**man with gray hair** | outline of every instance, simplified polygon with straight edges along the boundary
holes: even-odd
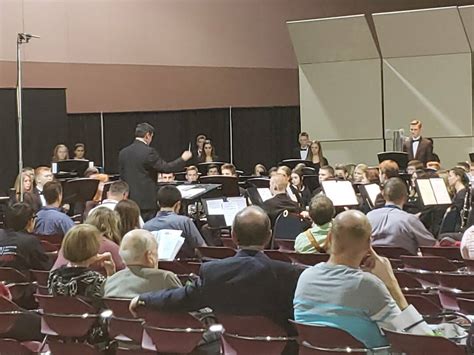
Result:
[[[116,273],[107,279],[105,286],[105,297],[132,298],[144,292],[157,291],[165,289],[181,287],[181,283],[177,276],[172,272],[158,269],[158,245],[154,236],[148,231],[140,229],[129,231],[123,238],[120,247],[119,253],[125,264],[126,268]]]

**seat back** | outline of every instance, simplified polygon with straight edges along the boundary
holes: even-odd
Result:
[[[431,354],[443,354],[458,355],[465,354],[464,350],[449,340],[443,337],[427,335],[417,335],[392,331],[384,329],[384,331],[391,345],[392,351],[403,353],[408,355]]]
[[[266,317],[262,316],[244,316],[224,314],[216,314],[219,323],[223,325],[224,329],[223,337],[224,353],[249,354],[266,354],[271,355],[281,354],[287,343],[290,339],[284,329]]]
[[[304,265],[311,266],[315,265],[319,263],[328,261],[330,255],[326,253],[303,253],[291,252],[287,252],[286,255],[290,258],[292,262],[296,264],[300,264]]]
[[[474,291],[474,274],[463,274],[441,273],[436,274],[436,278],[441,286],[443,287],[465,291]]]
[[[377,253],[378,254],[385,257],[393,259],[400,259],[401,254],[402,255],[412,255],[411,253],[404,249],[399,247],[385,246],[373,246],[373,248]]]
[[[274,242],[276,248],[281,251],[294,251],[295,240],[281,239],[275,239]]]
[[[289,257],[286,252],[282,252],[277,250],[273,250],[272,249],[268,250],[264,250],[264,254],[269,257],[269,258],[274,260],[286,262],[291,263],[291,259]]]
[[[474,299],[461,298],[457,298],[457,302],[459,306],[460,311],[465,314],[468,315],[474,315]]]
[[[295,325],[298,332],[298,342],[300,345],[300,354],[320,354],[325,353],[324,349],[332,354],[347,354],[348,352],[367,353],[368,351],[362,343],[347,332],[341,329],[327,326],[307,324],[291,321]]]
[[[13,302],[9,300],[2,296],[0,296],[0,334],[8,332],[13,326],[19,317],[21,316],[22,312],[21,308],[19,307]]]
[[[298,214],[290,213],[285,210],[276,218],[273,230],[272,241],[274,245],[274,240],[278,239],[295,240],[297,236],[305,230],[306,224]]]
[[[3,281],[7,283],[21,283],[28,282],[29,280],[28,276],[17,270],[13,268],[9,267],[0,267],[0,281]]]
[[[234,256],[237,252],[233,249],[225,247],[214,247],[208,246],[206,247],[200,247],[196,248],[198,256],[202,259],[221,259]]]
[[[463,260],[462,257],[459,247],[421,247],[419,248],[423,256],[438,256],[443,257],[449,260]]]
[[[202,336],[206,329],[203,326],[199,321],[187,313],[168,313],[147,309],[140,307],[137,310],[139,317],[146,321],[143,325],[144,331],[142,341],[142,348],[159,352],[170,353],[181,353],[186,354],[192,351],[198,344],[202,338]]]
[[[132,341],[137,344],[141,344],[143,333],[143,329],[142,325],[143,319],[137,319],[133,317],[129,310],[130,299],[114,298],[102,298],[105,304],[112,312],[112,316],[109,323],[109,336],[122,341]]]
[[[232,238],[227,238],[221,237],[221,239],[223,246],[228,248],[235,249],[237,248],[237,246],[233,240]]]
[[[438,305],[422,295],[418,294],[406,294],[405,297],[408,303],[412,305],[424,316],[437,316],[442,312],[442,308]]]
[[[429,271],[438,271],[451,272],[457,270],[457,266],[444,257],[434,256],[401,256],[401,259],[406,268],[419,269]]]
[[[59,249],[62,243],[63,237],[65,236],[57,234],[55,235],[43,235],[37,234],[35,235],[39,238],[40,242],[44,240],[45,241],[52,245],[57,247]]]

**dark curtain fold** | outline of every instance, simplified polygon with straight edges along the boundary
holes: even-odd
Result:
[[[292,158],[292,149],[298,145],[298,134],[300,131],[300,116],[299,107],[266,107],[264,108],[240,108],[232,110],[234,163],[239,168],[247,173],[252,173],[255,164],[259,163],[263,164],[268,168],[275,165],[283,159]]]

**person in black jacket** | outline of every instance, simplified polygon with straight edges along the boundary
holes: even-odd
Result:
[[[288,319],[293,318],[293,305],[292,300],[298,279],[302,269],[288,263],[273,260],[261,252],[271,237],[270,220],[261,208],[254,206],[250,206],[239,212],[235,217],[232,229],[232,238],[240,249],[235,256],[219,260],[203,263],[200,270],[200,279],[181,288],[145,293],[133,299],[130,304],[130,309],[133,314],[138,306],[144,306],[148,308],[173,312],[181,312],[196,311],[204,307],[211,307],[216,314],[223,313],[238,315],[260,315],[268,317],[285,328],[289,328]]]
[[[192,157],[191,151],[183,151],[181,157],[171,162],[167,162],[163,160],[155,149],[150,146],[154,133],[154,127],[147,123],[141,123],[136,126],[135,133],[135,141],[131,144],[120,151],[119,156],[119,168],[121,179],[128,183],[130,189],[129,198],[137,203],[140,207],[142,218],[146,221],[153,217],[157,211],[156,196],[156,184],[158,172],[177,172],[183,170],[186,161]]]

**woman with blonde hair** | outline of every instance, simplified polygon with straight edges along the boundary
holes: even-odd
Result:
[[[125,268],[125,264],[119,254],[119,246],[121,241],[120,220],[118,213],[106,207],[99,207],[91,212],[86,219],[85,224],[93,225],[100,231],[101,235],[99,253],[110,252],[117,269],[118,270]],[[58,253],[58,257],[53,267],[53,270],[68,263],[68,260],[65,258],[62,247]]]
[[[57,163],[59,161],[65,160],[69,159],[69,152],[67,146],[63,144],[60,144],[56,145],[53,151],[52,161],[53,163]]]

